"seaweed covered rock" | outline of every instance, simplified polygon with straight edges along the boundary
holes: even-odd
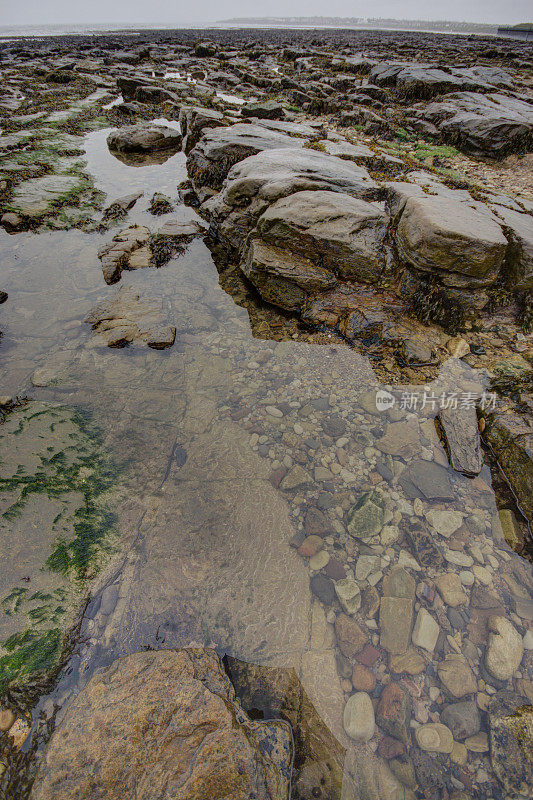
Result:
[[[289,800],[292,741],[289,724],[281,720],[253,722],[244,713],[215,652],[207,649],[185,649],[176,651],[141,652],[119,659],[93,678],[74,700],[49,743],[32,792],[32,800],[87,800],[98,797],[115,800],[130,796],[143,800],[168,797],[185,800],[250,800]]]
[[[528,102],[517,97],[499,93],[487,95],[468,91],[446,95],[441,99],[424,107],[418,107],[415,111],[417,117],[433,124],[442,135],[457,146],[475,155],[486,155],[500,158],[512,152],[527,151],[533,144],[533,106]]]
[[[491,763],[497,777],[507,794],[514,797],[516,793],[522,792],[527,796],[533,776],[533,765],[531,756],[533,744],[533,709],[527,698],[512,691],[504,690],[494,695],[488,707]]]

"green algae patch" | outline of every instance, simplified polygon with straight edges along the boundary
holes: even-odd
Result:
[[[59,405],[32,402],[8,414],[0,428],[0,544],[2,549],[3,567],[0,579],[0,690],[28,679],[35,674],[49,671],[57,664],[63,651],[63,643],[74,624],[87,592],[88,583],[97,573],[116,545],[116,516],[111,507],[111,493],[117,482],[118,470],[109,460],[103,450],[101,434],[79,410]]]

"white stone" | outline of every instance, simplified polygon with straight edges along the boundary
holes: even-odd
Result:
[[[440,534],[446,537],[450,537],[463,523],[463,513],[449,509],[431,509],[424,514],[430,525]]]
[[[451,730],[441,723],[429,723],[424,725],[420,725],[415,731],[415,737],[420,748],[428,752],[435,752],[449,754],[452,752],[454,742]]]
[[[412,641],[416,646],[421,647],[429,652],[433,652],[439,635],[440,629],[438,624],[434,619],[425,609],[421,608],[418,613],[412,633]]]
[[[508,680],[513,676],[521,662],[523,654],[523,645],[522,638],[511,623],[503,616],[492,616],[489,620],[489,627],[490,631],[485,659],[485,663],[489,673],[499,680]]]
[[[349,697],[344,710],[343,720],[344,728],[348,736],[356,741],[368,742],[374,734],[375,730],[375,720],[373,704],[369,695],[364,692],[357,692]]]

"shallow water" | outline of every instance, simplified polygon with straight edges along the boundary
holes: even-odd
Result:
[[[360,793],[360,797],[404,797],[403,790],[386,765],[409,764],[408,753],[414,754],[420,787],[427,771],[433,776],[432,798],[463,787],[468,798],[503,798],[488,752],[486,703],[498,688],[520,690],[527,675],[527,653],[509,681],[498,681],[484,668],[488,616],[503,616],[522,637],[531,615],[529,568],[502,540],[488,466],[475,480],[451,471],[433,422],[439,406],[423,400],[424,390],[481,393],[483,388],[471,369],[450,359],[434,387],[414,387],[419,407],[410,409],[402,387],[393,390],[395,405],[379,413],[367,392],[378,387],[367,358],[346,347],[253,339],[247,312],[220,288],[218,274],[207,246],[200,238],[165,266],[122,273],[121,283],[162,300],[177,334],[175,346],[165,351],[106,348],[82,321],[91,307],[117,290],[104,284],[97,251],[116,230],[97,235],[77,231],[13,235],[0,232],[1,285],[10,295],[1,312],[2,394],[22,394],[61,407],[81,409],[103,433],[102,450],[119,470],[112,502],[119,539],[98,579],[81,628],[81,642],[43,709],[66,705],[99,667],[122,655],[144,649],[202,644],[250,663],[295,669],[317,711],[347,752],[344,793],[365,769],[374,770],[377,795]],[[156,190],[177,199],[176,187],[186,178],[184,154],[171,155],[164,163],[130,166],[109,155],[104,129],[85,137],[87,166],[108,202],[135,191],[144,191],[124,225],[138,223],[155,228],[170,217],[193,220],[196,212],[179,204],[171,215],[153,217],[146,209]],[[353,685],[377,698],[391,682],[399,683],[413,710],[406,729],[413,744],[387,750],[378,734],[368,742],[352,741],[344,731],[343,714],[354,672]],[[481,715],[472,741],[434,757],[416,747],[416,728],[438,720],[446,705],[471,700]],[[374,537],[355,537],[349,533],[348,513],[365,492],[377,491],[383,512]],[[356,607],[350,617],[359,621],[363,646],[344,643],[339,653],[339,608],[334,583],[348,579]],[[405,646],[388,642],[410,616],[416,621],[422,608],[432,617],[429,635],[412,640],[409,624]],[[16,531],[44,556],[43,532],[30,513]],[[434,581],[447,572],[458,575],[453,604],[434,588]],[[310,533],[322,538],[306,544],[318,550],[311,559],[294,549]],[[13,567],[4,588],[22,586],[20,571]],[[47,373],[46,386],[31,386],[35,370]],[[12,620],[0,619],[0,637],[12,632]],[[395,566],[399,591],[387,576]],[[29,576],[32,581],[40,568],[36,560]],[[3,548],[14,546],[5,534]]]

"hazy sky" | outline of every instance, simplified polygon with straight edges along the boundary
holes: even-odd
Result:
[[[322,0],[292,0],[290,4],[283,0],[271,0],[265,3],[254,0],[159,0],[15,0],[0,0],[0,25],[26,24],[89,23],[149,23],[155,26],[159,23],[206,23],[236,16],[308,16],[317,15],[361,17],[365,16],[419,19],[445,19],[513,24],[522,21],[530,21],[533,16],[532,0],[443,0],[438,4],[431,4],[426,0]]]

